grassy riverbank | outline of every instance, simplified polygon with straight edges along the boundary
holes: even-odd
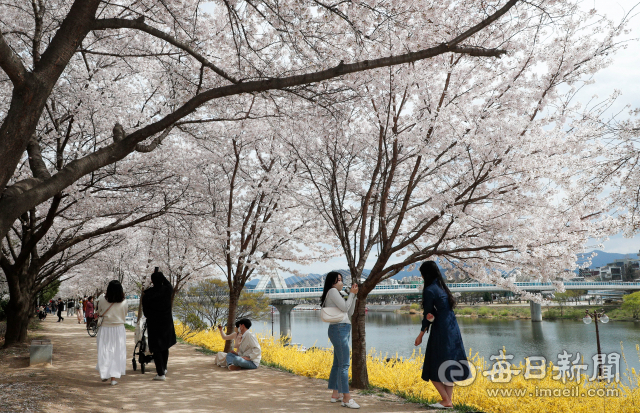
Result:
[[[506,305],[467,305],[461,304],[454,310],[457,317],[488,318],[519,319],[530,319],[530,310],[528,306]],[[543,306],[542,312],[543,319],[551,320],[564,319],[581,320],[584,316],[586,309],[592,310],[603,308],[603,306],[589,305],[568,306]],[[620,321],[636,321],[630,311],[622,309],[620,305],[604,305],[605,311],[611,320]],[[422,315],[422,311],[417,304],[411,304],[411,306],[407,306],[399,312],[403,313]]]
[[[621,361],[621,383],[608,383],[601,381],[590,381],[586,374],[581,374],[579,386],[575,381],[563,381],[552,379],[555,375],[552,364],[547,365],[543,379],[524,378],[524,366],[511,366],[522,371],[506,383],[492,382],[489,378],[493,362],[487,362],[476,354],[469,357],[476,369],[475,377],[455,387],[455,407],[460,411],[483,411],[489,413],[510,413],[521,411],[532,413],[590,413],[604,409],[609,412],[632,413],[640,410],[640,374],[625,368],[625,363]],[[421,380],[423,355],[418,351],[408,358],[396,357],[388,360],[386,355],[378,355],[373,350],[368,359],[368,371],[370,383],[375,391],[387,391],[411,401],[426,404],[439,400],[437,392],[431,384]],[[296,347],[286,347],[272,337],[257,335],[261,342],[263,363],[298,375],[328,380],[333,358],[331,349],[317,349],[300,353]],[[224,342],[217,331],[209,330],[194,335],[184,341],[206,348],[213,352],[222,351]],[[633,357],[640,357],[640,345],[632,349]],[[183,333],[183,326],[177,325],[177,334]],[[540,389],[550,392],[548,396],[540,395]]]

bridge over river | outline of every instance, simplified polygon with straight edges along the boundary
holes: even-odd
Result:
[[[255,292],[261,292],[269,297],[272,305],[277,308],[280,315],[280,335],[291,337],[291,326],[290,315],[291,311],[297,304],[293,300],[308,298],[321,298],[323,287],[315,287],[271,288],[263,288],[267,283],[261,281],[257,287],[263,287],[251,290]],[[595,290],[599,292],[614,291],[640,291],[640,282],[617,282],[563,282],[564,288],[568,290]],[[395,285],[377,285],[368,295],[409,295],[422,294],[423,284],[397,284]],[[492,284],[478,283],[446,283],[452,292],[491,292],[508,291],[506,288]],[[551,292],[557,290],[557,284],[550,282],[516,282],[515,285],[521,290],[531,292]],[[543,317],[540,303],[530,302],[531,318],[533,322],[541,322]]]

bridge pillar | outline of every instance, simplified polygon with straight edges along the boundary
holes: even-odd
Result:
[[[531,318],[532,322],[542,322],[542,317],[541,304],[530,301],[530,308]]]
[[[282,341],[290,342],[292,337],[291,322],[291,310],[298,304],[284,301],[271,303],[277,309],[279,313],[280,333],[280,337]],[[283,338],[286,337],[286,339]]]

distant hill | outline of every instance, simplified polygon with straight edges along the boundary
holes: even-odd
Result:
[[[315,286],[320,285],[324,282],[325,274],[313,274],[313,273],[303,277],[297,276],[291,276],[284,279],[288,287],[298,287]],[[417,265],[411,272],[406,268],[402,271],[390,278],[398,280],[410,276],[421,276]],[[250,289],[255,288],[258,283],[258,279],[254,279],[247,283],[246,287]],[[346,275],[349,275],[349,270],[343,269],[331,270],[333,271],[337,271]],[[368,269],[363,269],[363,277],[366,279],[370,272]],[[443,274],[446,272],[441,269]]]
[[[613,253],[595,250],[596,255],[593,259],[589,268],[593,269],[601,267],[620,259],[631,258],[638,258],[637,254],[629,254]],[[297,276],[291,276],[284,279],[288,287],[293,287],[316,286],[323,283],[326,274],[312,274],[303,277]],[[393,279],[400,280],[405,277],[412,276],[420,276],[419,267],[417,264],[412,270],[405,269],[392,277]],[[253,279],[245,285],[250,289],[255,288],[258,283],[258,279]],[[578,263],[581,263],[592,253],[578,254]],[[362,275],[366,278],[371,270],[364,269]],[[334,270],[345,274],[349,274],[348,270],[340,269],[342,270]],[[442,273],[446,276],[445,271],[441,268]]]
[[[589,268],[593,269],[601,267],[620,259],[631,258],[636,259],[638,258],[637,254],[631,254],[611,253],[598,250],[595,250],[596,256],[592,258],[592,262]],[[578,254],[578,263],[583,263],[586,259],[583,257],[589,256],[592,252],[584,254]]]

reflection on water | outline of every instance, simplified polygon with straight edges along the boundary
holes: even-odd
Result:
[[[595,330],[594,324],[586,325],[578,320],[562,320],[534,323],[529,320],[510,320],[467,318],[462,317],[458,319],[465,347],[482,356],[488,363],[490,355],[498,355],[501,348],[506,348],[508,354],[515,355],[512,361],[516,364],[530,356],[543,356],[548,361],[557,362],[559,354],[565,350],[573,355],[572,361],[579,352],[587,365],[593,366],[592,357],[597,353]],[[383,312],[368,312],[366,319],[366,338],[368,347],[391,357],[398,356],[410,356],[416,348],[413,343],[420,329],[421,319],[420,315],[399,314]],[[620,352],[622,341],[629,368],[640,370],[639,356],[636,347],[640,342],[640,323],[613,321],[605,325],[600,325],[600,340],[603,353]],[[327,334],[328,324],[321,321],[319,311],[292,311],[292,341],[306,346],[331,347]],[[264,323],[256,322],[255,331],[271,335],[271,319]],[[279,336],[278,314],[274,318],[274,335]],[[624,372],[626,366],[623,361],[620,369]],[[426,337],[421,348],[426,347]]]

